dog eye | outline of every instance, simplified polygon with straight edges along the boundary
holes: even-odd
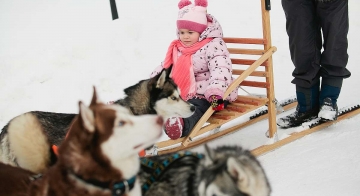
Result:
[[[120,127],[125,125],[125,121],[119,121],[118,126]]]
[[[176,100],[178,99],[174,96],[172,96],[171,99],[175,101]]]

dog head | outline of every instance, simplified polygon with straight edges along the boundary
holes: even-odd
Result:
[[[178,87],[170,77],[172,65],[170,68],[162,70],[162,72],[156,76],[151,79],[150,80],[148,87],[150,91],[156,93],[156,99],[152,101],[154,101],[154,107],[158,114],[162,116],[166,119],[172,117],[177,117],[188,118],[193,114],[195,110],[195,106],[183,100],[180,96],[180,91]]]
[[[74,172],[83,175],[90,175],[94,178],[107,178],[99,180],[107,180],[111,179],[115,176],[121,175],[126,178],[137,172],[138,168],[138,158],[137,153],[156,142],[160,137],[162,133],[163,118],[157,115],[149,115],[135,116],[129,113],[128,109],[118,105],[107,105],[98,101],[95,89],[94,93],[90,106],[86,107],[82,102],[79,102],[79,115],[74,120],[72,124],[67,137],[59,149],[59,160],[69,168],[73,168]]]
[[[248,151],[236,146],[231,147],[227,146],[219,147],[215,149],[211,149],[205,144],[207,163],[202,174],[202,179],[200,183],[199,190],[200,195],[212,195],[243,196],[270,196],[271,189],[266,176],[260,164],[252,154]]]

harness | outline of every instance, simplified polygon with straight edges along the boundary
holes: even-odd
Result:
[[[85,183],[90,184],[94,186],[99,187],[103,189],[110,189],[112,193],[112,196],[120,196],[126,194],[134,188],[136,180],[136,175],[129,179],[118,182],[112,183],[114,182],[101,182],[95,179],[85,180],[79,175],[72,173],[70,173],[73,177],[78,179],[79,180],[84,182]],[[35,181],[43,177],[43,175],[41,174],[35,174],[37,175],[32,175],[30,178],[31,181]]]
[[[94,186],[99,187],[103,189],[110,189],[112,193],[112,196],[120,196],[126,194],[134,188],[136,180],[136,175],[129,179],[118,182],[101,182],[95,179],[84,180],[81,176],[75,174],[71,174],[74,175],[72,176],[88,184],[90,184]]]
[[[204,155],[202,154],[188,151],[185,151],[176,153],[173,154],[168,156],[164,161],[160,162],[154,161],[149,158],[145,157],[141,159],[141,165],[149,168],[153,170],[153,172],[147,179],[142,186],[142,191],[143,195],[146,191],[148,191],[151,185],[155,182],[156,182],[166,169],[168,169],[171,164],[185,157],[189,156],[194,157],[199,159],[203,159]]]

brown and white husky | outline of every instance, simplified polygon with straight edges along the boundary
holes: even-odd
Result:
[[[71,124],[67,137],[60,145],[58,159],[54,165],[44,172],[41,178],[35,179],[29,184],[21,189],[13,190],[29,196],[43,196],[47,195],[56,196],[71,196],[88,195],[105,196],[118,195],[137,196],[141,195],[140,183],[137,177],[140,165],[139,161],[138,152],[152,144],[161,137],[162,131],[163,118],[158,115],[148,115],[134,116],[124,107],[117,105],[108,105],[98,102],[94,88],[94,94],[90,106],[86,107],[82,102],[79,102],[79,115],[76,116]],[[0,175],[0,185],[12,187],[10,179],[20,173],[26,176],[27,172],[23,169],[18,167],[14,167],[10,174]],[[34,132],[34,138],[22,138],[22,140],[31,140],[35,142],[44,144],[48,142],[48,138],[43,132]],[[0,163],[0,170],[9,166]],[[27,123],[18,122],[16,125],[21,126]],[[26,117],[22,119],[26,122]]]

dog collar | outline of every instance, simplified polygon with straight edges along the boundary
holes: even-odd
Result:
[[[113,196],[120,196],[124,194],[126,194],[134,188],[136,180],[136,175],[131,178],[127,180],[122,181],[113,183],[114,182],[103,182],[93,179],[85,180],[80,176],[76,174],[73,174],[73,176],[86,183],[94,186],[99,187],[103,189],[111,189],[112,195]]]
[[[112,190],[113,196],[119,196],[127,193],[134,188],[136,179],[136,176],[134,176],[128,180],[125,180],[121,182],[114,183],[113,186]]]

